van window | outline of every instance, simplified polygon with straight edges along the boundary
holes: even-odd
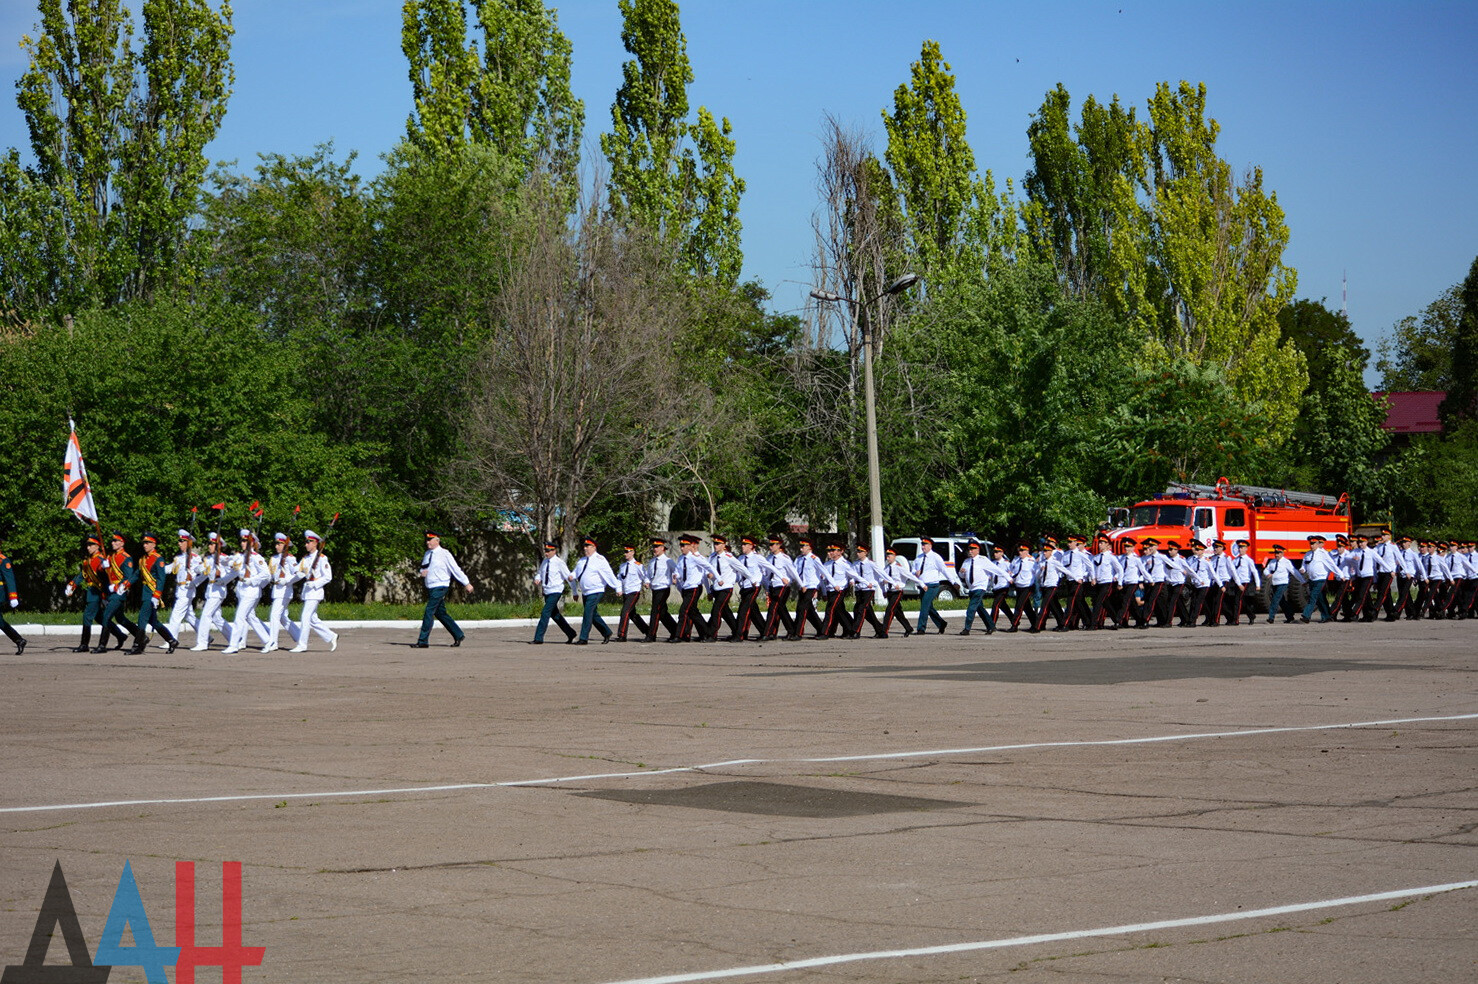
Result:
[[[1246,511],[1242,508],[1235,508],[1226,510],[1225,519],[1225,525],[1228,527],[1241,528],[1246,526]]]

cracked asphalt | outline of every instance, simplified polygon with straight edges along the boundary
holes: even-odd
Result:
[[[61,862],[89,949],[95,952],[125,859],[131,863],[157,941],[174,942],[174,862],[196,860],[200,941],[220,940],[221,861],[243,862],[243,943],[267,949],[243,981],[382,982],[467,980],[599,984],[839,955],[1063,933],[1315,902],[1478,878],[1478,718],[1474,636],[1471,622],[1279,626],[1033,636],[1010,635],[736,645],[527,646],[527,629],[472,631],[462,648],[411,649],[407,632],[345,631],[338,652],[72,654],[59,638],[34,641],[24,658],[0,657],[0,965],[22,963],[54,862]],[[1478,888],[1266,917],[960,952],[908,956],[728,978],[785,982],[1422,982],[1478,980]],[[1448,719],[1342,729],[1328,726],[1419,717]],[[142,969],[118,966],[110,984],[144,980]],[[55,938],[48,961],[64,964],[66,947]]]

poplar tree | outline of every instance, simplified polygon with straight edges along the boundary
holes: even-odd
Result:
[[[601,148],[610,164],[609,205],[614,218],[649,228],[673,249],[691,273],[729,287],[737,283],[742,268],[741,225],[737,212],[746,183],[734,173],[733,161],[736,145],[728,118],[716,119],[706,107],[699,107],[696,122],[690,122],[687,86],[694,80],[675,0],[619,0],[624,20],[621,41],[633,58],[623,64],[623,80],[612,107],[612,132],[600,135]]]
[[[421,150],[439,155],[470,143],[489,146],[516,163],[521,177],[545,173],[573,205],[585,106],[570,91],[572,45],[559,28],[556,13],[538,0],[471,0],[482,42],[468,40],[467,12],[462,0],[406,0],[403,8],[402,49],[408,60],[414,110],[407,122],[407,138]]]
[[[220,126],[235,77],[229,59],[232,10],[228,1],[216,8],[204,0],[143,0],[143,44],[135,45],[133,17],[123,0],[97,0],[84,4],[39,0],[40,25],[21,41],[31,60],[17,87],[17,102],[26,118],[34,164],[25,167],[14,147],[0,164],[0,258],[6,300],[21,317],[153,296],[159,289],[186,281],[192,273],[188,221],[197,211],[207,164],[203,151]]]

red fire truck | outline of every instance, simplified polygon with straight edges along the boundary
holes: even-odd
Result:
[[[1348,495],[1331,496],[1249,486],[1235,486],[1222,477],[1215,486],[1172,484],[1166,491],[1126,509],[1110,510],[1111,537],[1115,542],[1114,551],[1122,554],[1121,538],[1132,535],[1139,542],[1151,535],[1163,544],[1172,538],[1187,546],[1192,538],[1208,544],[1214,540],[1242,541],[1259,567],[1272,557],[1272,546],[1282,544],[1291,560],[1298,560],[1308,548],[1307,537],[1318,532],[1333,541],[1338,534],[1349,535],[1353,528]]]

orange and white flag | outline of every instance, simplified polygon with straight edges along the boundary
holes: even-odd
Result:
[[[70,433],[64,459],[63,489],[64,493],[64,508],[71,510],[81,522],[97,525],[98,517],[74,424],[69,418]]]

